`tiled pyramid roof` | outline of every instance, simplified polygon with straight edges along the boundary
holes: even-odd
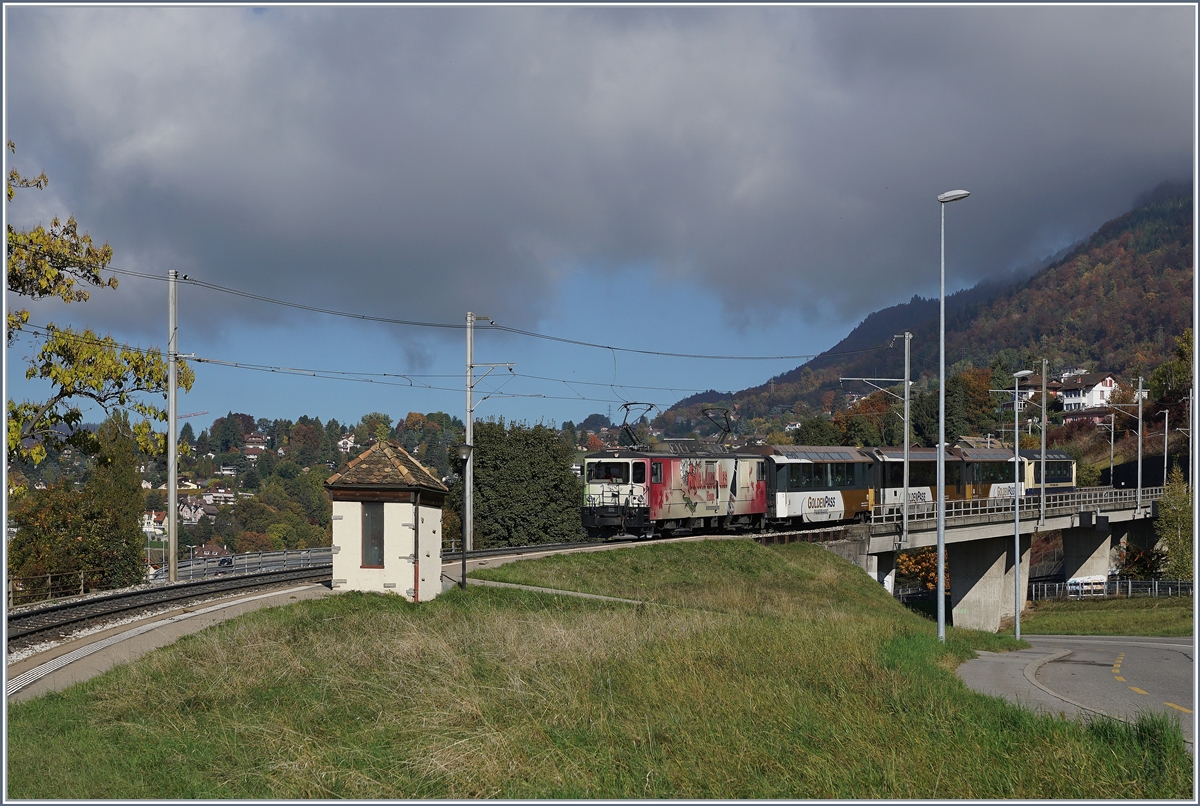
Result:
[[[366,487],[396,489],[409,489],[418,488],[446,492],[447,488],[441,482],[397,444],[389,441],[381,441],[372,446],[350,462],[346,470],[327,479],[326,486],[332,488],[357,488]]]

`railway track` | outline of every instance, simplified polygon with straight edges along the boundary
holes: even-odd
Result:
[[[10,648],[51,635],[59,638],[64,628],[75,629],[108,620],[117,615],[125,615],[160,607],[165,604],[182,603],[192,600],[235,591],[240,591],[301,581],[319,580],[331,577],[331,566],[326,565],[219,578],[150,589],[133,590],[79,601],[65,602],[36,609],[7,614],[7,640]]]
[[[154,588],[129,591],[81,600],[69,601],[8,614],[7,619],[7,639],[10,649],[50,636],[61,637],[72,631],[121,616],[216,595],[302,581],[327,579],[331,577],[331,565],[319,566],[231,576]],[[468,559],[560,552],[605,546],[646,542],[643,538],[631,536],[592,541],[483,549],[466,552]],[[744,537],[769,542],[812,539],[838,530],[819,528],[776,532],[715,535],[709,537]],[[461,555],[456,553],[443,555],[443,562],[451,563]]]

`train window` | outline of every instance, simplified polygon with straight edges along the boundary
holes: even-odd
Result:
[[[593,462],[588,465],[587,480],[597,482],[616,484],[625,484],[629,482],[630,474],[630,466],[628,462]]]
[[[848,467],[846,463],[833,463],[830,465],[831,487],[840,488],[850,486],[847,477],[847,469]]]
[[[990,484],[1012,482],[1015,473],[1011,462],[982,462],[974,464],[974,484]]]
[[[384,566],[383,526],[384,510],[384,504],[380,502],[365,502],[361,504],[362,522],[362,567],[380,568]]]
[[[1071,482],[1071,463],[1068,461],[1047,461],[1047,482]],[[1035,483],[1041,483],[1041,464],[1040,460],[1034,460],[1034,477]]]
[[[645,464],[644,462],[634,462],[632,468],[632,479],[634,484],[644,484],[646,479]]]
[[[757,464],[757,481],[766,481],[767,477],[766,472],[766,461],[758,461]]]
[[[651,467],[651,483],[656,484],[661,484],[663,481],[663,477],[662,462],[652,462]]]
[[[827,464],[818,464],[806,463],[791,465],[791,489],[822,489],[830,487],[831,483],[830,469],[831,465]]]

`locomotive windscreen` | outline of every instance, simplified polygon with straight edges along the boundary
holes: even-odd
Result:
[[[587,465],[587,482],[600,482],[614,484],[628,484],[630,479],[630,464],[626,462],[592,462]]]

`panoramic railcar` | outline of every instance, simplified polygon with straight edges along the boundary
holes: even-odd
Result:
[[[1054,494],[1072,492],[1076,489],[1076,460],[1069,454],[1060,450],[1046,450],[1046,496]],[[1024,467],[1025,495],[1041,495],[1041,450],[1021,450],[1019,453]]]
[[[1015,474],[1013,453],[1010,449],[990,448],[958,448],[957,452],[961,457],[964,464],[964,474],[967,479],[968,497],[973,499],[1014,497]],[[1026,485],[1022,482],[1020,495],[1025,493]]]
[[[874,459],[870,454],[852,447],[836,446],[788,446],[766,446],[769,456],[766,521],[775,525],[813,523],[868,519],[875,499]]]
[[[902,507],[904,486],[904,451],[902,447],[889,446],[868,449],[876,462],[875,482],[877,503],[898,509]],[[935,448],[910,447],[909,466],[909,506],[935,505],[937,499],[937,454]],[[959,452],[955,449],[945,453],[945,500],[955,500],[967,497],[968,493],[964,478],[964,466]]]
[[[721,445],[699,443],[694,440],[668,440],[643,450],[604,450],[584,457],[585,497],[581,522],[591,538],[628,534],[651,537],[657,534],[680,534],[706,529],[755,529],[761,526],[766,507],[766,459],[759,453],[735,452]]]

